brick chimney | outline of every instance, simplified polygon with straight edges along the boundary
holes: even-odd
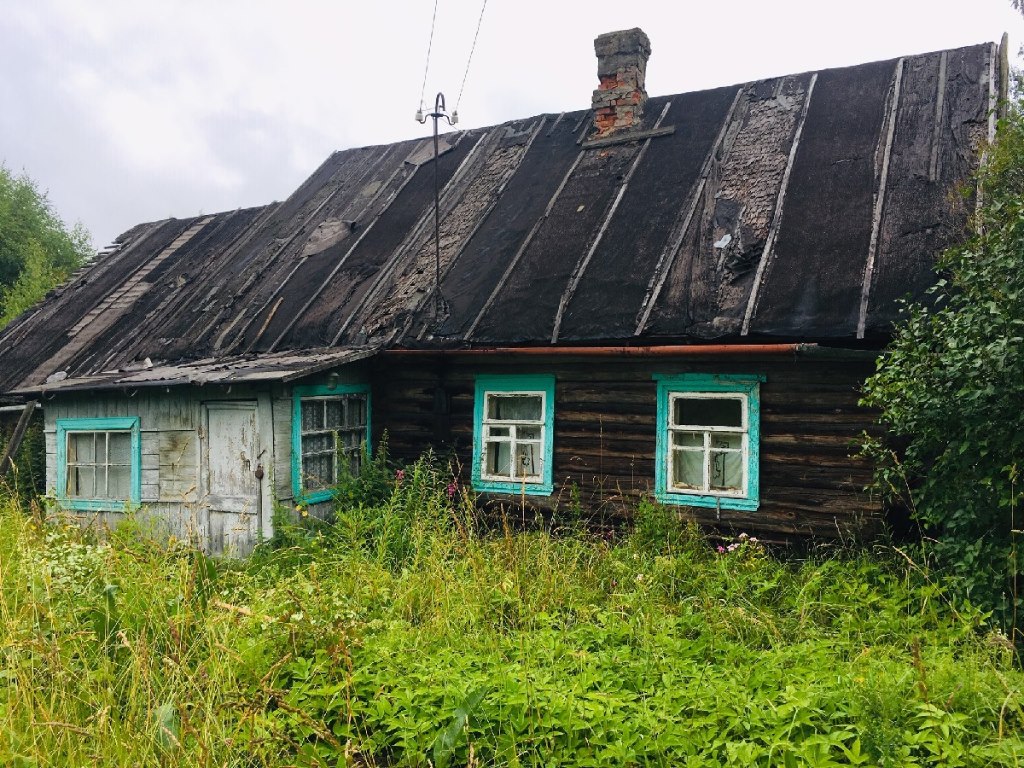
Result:
[[[592,103],[596,131],[593,138],[604,137],[617,132],[639,127],[647,94],[645,90],[645,80],[646,66],[651,50],[649,38],[640,28],[635,28],[600,35],[594,42],[598,63],[599,88],[593,92]]]

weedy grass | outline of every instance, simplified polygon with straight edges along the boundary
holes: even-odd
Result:
[[[579,532],[562,536],[501,526],[483,531],[470,497],[428,459],[404,470],[384,499],[364,502],[354,494],[333,523],[284,530],[245,561],[213,560],[127,525],[98,540],[74,526],[44,522],[9,497],[0,502],[0,765],[401,766],[659,766],[1018,765],[1024,758],[1024,679],[1010,645],[975,607],[951,604],[942,590],[893,550],[831,552],[797,561],[777,558],[751,538],[738,539],[722,553],[668,510],[643,503],[633,531],[614,544]]]

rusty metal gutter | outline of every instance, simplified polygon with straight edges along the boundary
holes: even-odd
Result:
[[[383,357],[499,357],[503,356],[526,357],[600,357],[604,358],[661,357],[707,357],[776,356],[809,357],[851,360],[873,360],[878,354],[876,350],[823,347],[815,343],[772,343],[766,344],[655,345],[647,346],[555,346],[533,347],[491,347],[448,349],[388,349],[381,352]]]

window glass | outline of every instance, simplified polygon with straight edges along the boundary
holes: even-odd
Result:
[[[130,465],[131,445],[131,437],[129,432],[116,432],[114,433],[108,433],[108,440],[109,460],[111,464],[123,465],[126,466]]]
[[[703,450],[696,451],[686,450],[673,451],[672,468],[672,486],[688,489],[702,489],[704,481],[704,454]]]
[[[107,472],[107,487],[106,498],[115,499],[128,499],[130,494],[130,467],[126,465],[113,465],[108,467]]]
[[[345,423],[343,416],[345,403],[341,400],[337,399],[324,400],[325,410],[325,426],[328,428],[337,428]]]
[[[487,453],[486,468],[487,474],[491,475],[511,478],[511,444],[506,442],[494,442],[488,444],[486,449]]]
[[[75,498],[91,499],[96,497],[95,488],[95,467],[91,466],[68,466],[68,496]]]
[[[130,497],[131,477],[131,431],[68,432],[66,438],[66,476],[65,489],[68,499],[128,501]]]
[[[496,420],[537,421],[542,420],[542,396],[529,394],[488,394],[489,409],[488,418]]]
[[[68,460],[72,460],[76,463],[91,464],[95,463],[95,433],[73,433],[68,436],[69,445]]]
[[[473,478],[474,487],[482,491],[504,493],[550,494],[553,489],[551,460],[553,420],[554,377],[546,374],[526,375],[480,375],[476,383]]]
[[[363,392],[333,396],[322,396],[300,399],[301,423],[300,435],[301,469],[301,489],[307,491],[317,491],[327,489],[338,482],[340,466],[344,466],[353,474],[359,474],[363,447],[367,437],[366,396]],[[339,456],[343,463],[339,465]]]
[[[711,490],[734,491],[740,491],[743,487],[743,478],[742,455],[738,450],[729,452],[712,450],[710,454],[710,486]]]
[[[302,402],[301,406],[302,422],[302,429],[304,432],[323,427],[323,408],[321,400],[307,400]]]
[[[674,400],[673,419],[673,425],[697,425],[711,427],[742,427],[742,403],[740,399],[734,398],[722,398],[678,397]]]

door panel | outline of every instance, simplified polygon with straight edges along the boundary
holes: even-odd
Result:
[[[209,540],[211,550],[217,553],[226,552],[237,555],[247,554],[255,544],[262,517],[260,493],[260,483],[255,474],[259,459],[259,440],[257,420],[257,405],[255,401],[209,402],[205,404],[206,422],[206,449],[204,453],[204,473],[206,504],[209,511]]]

